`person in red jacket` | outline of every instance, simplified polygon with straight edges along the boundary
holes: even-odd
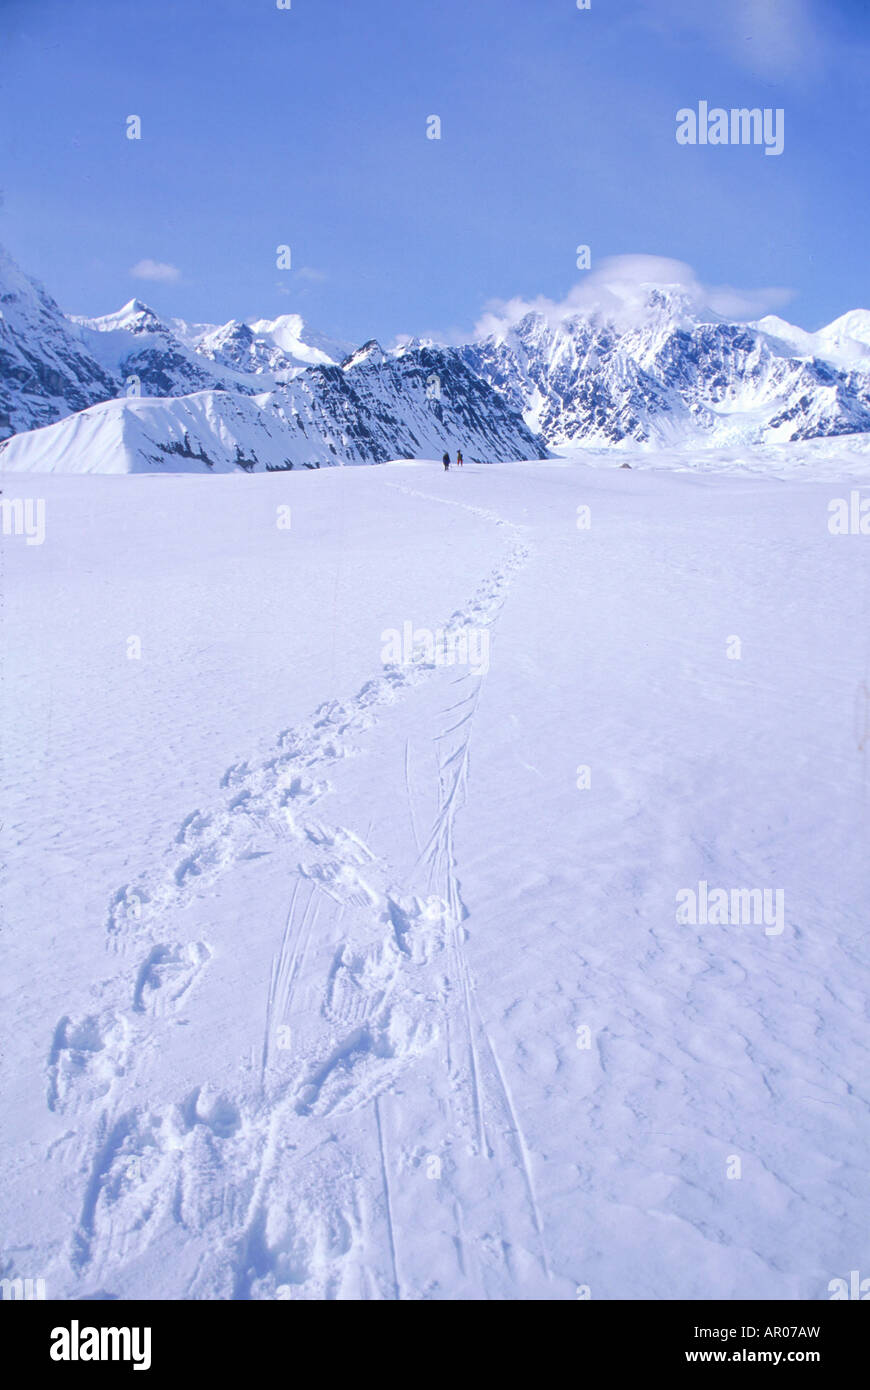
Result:
[[[463,466],[463,457],[460,449],[457,453],[457,465],[461,467]]]

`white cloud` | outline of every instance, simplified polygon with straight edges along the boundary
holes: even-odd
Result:
[[[473,331],[474,339],[506,332],[530,311],[539,312],[554,328],[571,316],[599,314],[625,328],[641,322],[653,312],[649,304],[650,291],[656,287],[679,291],[689,312],[740,321],[752,320],[789,302],[795,291],[779,287],[746,290],[728,286],[705,286],[687,263],[667,258],[647,255],[624,255],[605,259],[569,291],[563,300],[557,301],[541,296],[531,300],[519,297],[488,302]]]
[[[180,279],[180,270],[171,264],[159,262],[149,258],[144,258],[132,267],[129,273],[135,278],[164,283],[174,282]]]

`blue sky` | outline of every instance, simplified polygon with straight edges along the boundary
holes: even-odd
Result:
[[[469,333],[489,301],[544,296],[560,302],[584,276],[575,266],[578,243],[591,246],[593,269],[609,256],[654,255],[685,261],[705,285],[794,291],[770,298],[770,307],[812,330],[852,307],[870,307],[867,265],[870,7],[866,0],[594,0],[585,12],[572,0],[293,0],[289,12],[259,0],[0,0],[0,241],[71,313],[108,313],[136,294],[162,313],[211,323],[297,311],[322,331],[354,341],[415,333],[450,337]],[[786,149],[776,158],[755,147],[678,147],[675,112],[702,99],[721,106],[783,107]],[[275,247],[291,245],[293,270],[276,270]],[[142,117],[142,140],[126,139],[126,117]],[[426,140],[426,120],[437,113],[443,139]],[[148,262],[173,268],[150,280]]]

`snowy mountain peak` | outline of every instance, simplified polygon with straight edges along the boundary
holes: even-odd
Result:
[[[250,327],[258,336],[271,338],[277,345],[287,350],[300,341],[305,330],[305,324],[302,316],[296,313],[287,313],[270,320],[266,319],[261,319],[251,322]]]
[[[832,359],[841,361],[844,366],[862,365],[866,368],[870,354],[870,310],[857,309],[847,312],[819,331],[815,336],[821,355],[826,355]]]
[[[815,333],[808,332],[785,321],[774,315],[765,316],[752,326],[766,335],[778,345],[778,350],[808,358],[815,358],[832,364],[844,370],[867,368],[870,364],[870,310],[856,309],[844,314]]]
[[[400,357],[408,353],[423,349],[436,348],[442,345],[431,338],[415,336],[400,341],[392,350],[393,356]]]
[[[112,332],[123,331],[135,333],[153,333],[157,332],[170,333],[169,329],[149,306],[137,298],[133,298],[114,313],[95,317],[71,316],[72,321],[98,332]]]
[[[336,365],[345,357],[352,345],[331,339],[312,331],[298,313],[289,313],[270,320],[262,319],[250,321],[248,325],[255,336],[272,344],[289,359],[300,365]]]
[[[870,345],[870,310],[862,309],[856,309],[847,312],[836,319],[825,328],[820,331],[820,335],[827,335],[831,336],[844,335],[861,342]]]
[[[206,352],[215,351],[233,345],[249,347],[254,339],[254,334],[250,326],[237,320],[232,320],[223,325],[206,331],[198,338],[198,350]]]
[[[792,352],[802,356],[812,356],[817,346],[814,335],[805,331],[776,315],[766,315],[751,326]]]
[[[388,360],[387,354],[375,339],[371,339],[358,348],[343,360],[341,364],[343,370],[347,370],[366,362],[372,364],[382,364]]]

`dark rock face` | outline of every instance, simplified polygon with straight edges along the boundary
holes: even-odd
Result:
[[[25,277],[4,253],[0,252],[0,437],[45,425],[115,394],[116,382],[83,347],[73,328],[48,293],[38,283]]]

